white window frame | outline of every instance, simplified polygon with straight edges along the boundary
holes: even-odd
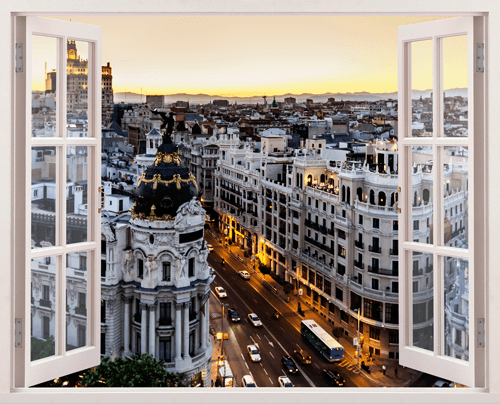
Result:
[[[63,15],[121,13],[145,13],[151,15],[178,13],[260,14],[291,13],[325,15],[426,15],[486,15],[486,93],[491,94],[484,109],[485,130],[484,153],[485,172],[497,173],[500,169],[500,160],[496,155],[500,147],[500,137],[493,135],[495,129],[487,117],[496,115],[500,107],[500,98],[492,90],[500,88],[500,74],[489,74],[489,67],[500,66],[500,48],[498,27],[500,27],[500,3],[495,0],[456,0],[452,2],[444,0],[421,0],[417,2],[403,2],[395,0],[359,0],[355,2],[340,2],[324,0],[268,2],[260,0],[236,3],[226,0],[206,2],[138,2],[133,5],[119,0],[79,2],[75,5],[65,0],[55,0],[43,3],[43,14],[38,0],[7,0],[0,3],[0,32],[5,40],[0,42],[2,54],[11,56],[0,58],[2,88],[12,90],[0,92],[0,112],[4,126],[1,135],[5,153],[0,160],[0,184],[4,190],[11,190],[10,197],[2,199],[1,217],[4,231],[0,233],[0,253],[9,271],[3,271],[3,278],[0,284],[0,321],[2,328],[0,335],[0,349],[3,355],[0,364],[0,402],[62,402],[129,403],[141,401],[147,397],[151,402],[164,402],[163,389],[100,389],[96,391],[85,389],[65,389],[36,391],[16,388],[18,370],[14,363],[14,320],[19,299],[13,288],[15,271],[20,265],[19,247],[14,243],[16,213],[14,195],[18,194],[14,182],[14,173],[25,168],[15,165],[16,150],[13,134],[15,124],[14,118],[12,77],[14,76],[13,15]],[[490,292],[500,289],[500,273],[488,270],[500,262],[500,252],[492,229],[500,228],[500,209],[497,205],[500,197],[500,187],[488,186],[492,175],[485,178],[485,215],[489,222],[480,230],[485,246],[483,257],[485,270],[483,279],[475,279],[485,287],[482,291],[486,307],[486,345],[484,359],[484,388],[475,388],[465,391],[458,389],[355,389],[332,390],[319,388],[285,393],[267,388],[264,395],[259,394],[259,401],[276,403],[280,401],[289,403],[310,402],[313,396],[313,402],[350,402],[354,403],[379,402],[390,403],[411,402],[459,402],[492,403],[500,402],[500,369],[498,365],[500,354],[488,341],[495,341],[500,332],[500,321],[491,312],[500,305],[500,294]],[[164,391],[170,402],[185,402],[187,396],[191,402],[216,401],[221,404],[248,400],[246,392],[235,389],[223,392],[218,389],[194,389],[187,391],[169,389]],[[24,263],[24,251],[20,259]]]

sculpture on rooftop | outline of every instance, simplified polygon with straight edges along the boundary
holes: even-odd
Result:
[[[162,111],[158,111],[157,107],[156,109],[150,111],[154,114],[159,115],[161,118],[163,123],[162,124],[160,128],[162,131],[162,129],[166,129],[165,133],[163,136],[163,143],[172,143],[171,135],[172,133],[175,121],[173,117],[175,115],[173,112],[169,112],[168,117],[166,112]]]

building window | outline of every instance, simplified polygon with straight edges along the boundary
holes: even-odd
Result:
[[[399,344],[399,331],[389,330],[389,343],[392,344]]]
[[[169,262],[163,262],[162,267],[162,280],[168,282],[170,282],[171,278],[171,263]]]
[[[372,226],[373,228],[377,228],[378,230],[380,223],[380,219],[378,218],[373,218],[372,221]]]
[[[337,286],[336,289],[336,294],[335,296],[337,300],[342,301],[343,301],[343,290],[338,288]]]
[[[364,304],[364,317],[378,321],[382,321],[382,303],[377,301],[369,300],[371,299],[364,298],[363,302]]]
[[[413,230],[419,230],[419,222],[418,220],[414,220],[413,223]]]
[[[398,290],[398,282],[392,282],[392,293],[399,293]]]
[[[164,326],[167,325],[171,325],[171,303],[169,302],[165,303],[163,302],[159,304],[160,314],[159,324]]]
[[[189,261],[188,277],[194,277],[195,273],[195,258],[190,258]]]
[[[380,339],[380,329],[370,326],[370,339],[376,340],[379,341]]]
[[[315,272],[311,269],[309,269],[309,283],[313,285],[315,285]]]
[[[329,296],[331,296],[331,282],[329,280],[325,279],[324,284],[324,292]]]
[[[358,221],[359,225],[363,225],[363,215],[360,214],[358,217]]]
[[[171,362],[171,337],[161,337],[159,340],[159,360],[167,362]]]
[[[375,278],[372,278],[372,289],[377,290],[379,290],[379,279]]]
[[[100,354],[104,356],[106,353],[106,343],[105,338],[106,334],[105,333],[101,333],[100,350]]]
[[[101,323],[105,323],[106,321],[106,300],[102,299],[101,300]]]
[[[106,275],[106,260],[101,260],[101,277],[105,277]]]
[[[385,303],[385,322],[388,323],[394,324],[398,324],[399,322],[398,304]]]
[[[142,259],[138,259],[138,277],[141,278],[143,277],[144,265],[144,263]]]
[[[395,220],[393,222],[393,231],[398,231],[398,222],[399,221]]]

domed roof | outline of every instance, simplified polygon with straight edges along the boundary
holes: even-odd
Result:
[[[146,219],[151,221],[158,220],[170,220],[174,219],[178,208],[183,204],[199,196],[198,187],[194,175],[187,170],[181,163],[180,157],[176,147],[169,138],[158,147],[154,164],[148,167],[144,173],[139,178],[136,190],[133,197],[134,204],[131,210],[132,218]]]

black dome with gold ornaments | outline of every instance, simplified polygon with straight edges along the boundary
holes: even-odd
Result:
[[[158,220],[170,220],[174,219],[178,208],[185,203],[200,195],[195,178],[181,163],[179,154],[177,150],[177,146],[172,143],[170,137],[164,137],[163,143],[159,146],[154,163],[139,177],[136,189],[133,196],[134,202],[131,212],[132,218],[146,219],[151,221]]]

